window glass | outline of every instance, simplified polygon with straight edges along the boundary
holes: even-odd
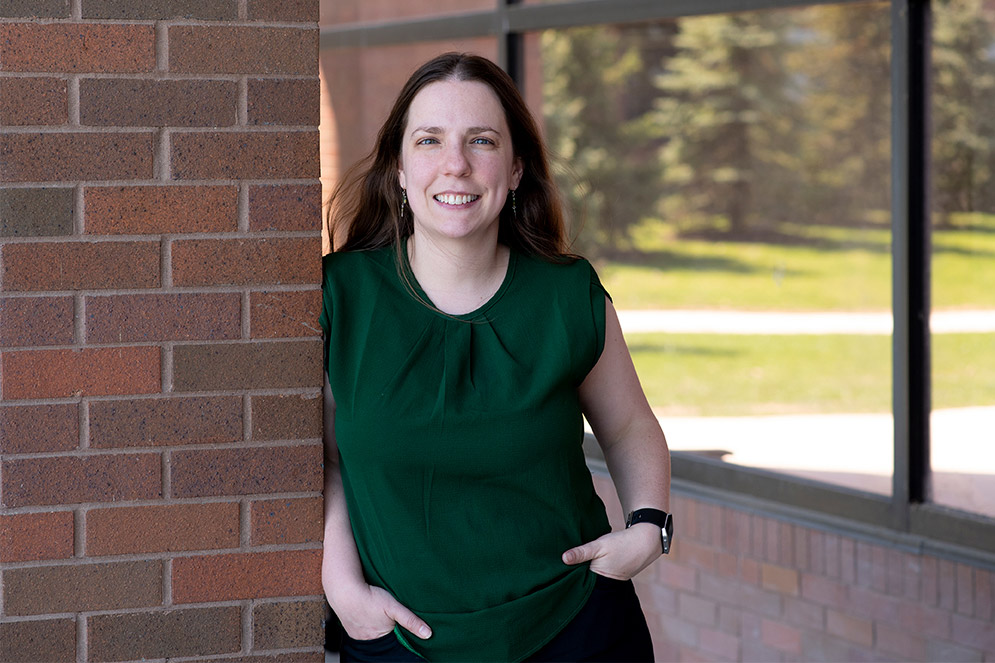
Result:
[[[395,0],[320,0],[320,24],[324,26],[329,25],[349,23],[394,21],[409,18],[417,18],[496,9],[498,0],[406,0],[402,3]]]
[[[578,251],[594,259],[618,310],[644,388],[674,449],[882,493],[892,491],[893,423],[891,412],[890,108],[890,20],[888,2],[685,18],[673,21],[546,31],[525,42],[541,84],[525,83],[533,107],[542,109],[544,129],[556,158]]]
[[[995,5],[977,0],[958,0],[934,4],[933,26],[933,86],[932,107],[934,216],[932,230],[932,372],[931,459],[934,500],[944,505],[995,516],[995,274],[995,114]]]

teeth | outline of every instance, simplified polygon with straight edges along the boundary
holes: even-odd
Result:
[[[480,196],[464,194],[463,195],[449,194],[440,194],[433,197],[439,202],[450,205],[461,205],[476,200]]]

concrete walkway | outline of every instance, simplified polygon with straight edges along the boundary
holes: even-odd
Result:
[[[830,312],[801,312],[698,310],[620,310],[619,317],[624,333],[660,332],[681,333],[749,334],[851,334],[890,335],[893,328],[892,314],[888,312],[864,313]],[[961,311],[934,311],[931,316],[932,333],[995,333],[995,310],[965,310]]]
[[[893,418],[891,413],[872,414],[808,414],[772,416],[714,417],[659,417],[672,450],[704,453],[733,463],[776,470],[867,491],[890,494],[893,463]],[[935,410],[931,414],[931,462],[935,495],[937,503],[995,516],[995,404],[991,406]],[[853,334],[886,335],[893,333],[891,313],[761,312],[669,310],[664,311],[624,310],[618,313],[625,334],[652,332],[716,334]],[[995,333],[995,311],[937,311],[930,316],[933,333]]]

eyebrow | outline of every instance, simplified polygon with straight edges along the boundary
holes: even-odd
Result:
[[[435,126],[425,126],[414,129],[411,133],[412,135],[418,132],[422,132],[435,135],[444,133],[444,131],[441,127]],[[474,127],[469,127],[466,133],[493,133],[500,136],[501,132],[489,126],[476,126]]]

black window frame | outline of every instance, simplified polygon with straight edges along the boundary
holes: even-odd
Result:
[[[995,568],[995,519],[931,503],[930,456],[931,367],[930,362],[930,292],[931,230],[929,222],[930,196],[930,64],[931,0],[891,0],[892,256],[894,468],[892,495],[883,496],[761,469],[738,466],[688,453],[673,451],[673,481],[675,490],[700,499],[737,506],[801,522],[818,524],[848,534],[887,540],[889,544]],[[495,9],[370,23],[345,24],[321,27],[320,50],[380,46],[481,37],[497,37],[500,63],[524,90],[524,36],[527,32],[604,24],[618,24],[715,14],[824,5],[863,4],[862,0],[569,0],[523,5],[520,0],[496,0]],[[600,464],[597,445],[587,445],[593,466]]]

